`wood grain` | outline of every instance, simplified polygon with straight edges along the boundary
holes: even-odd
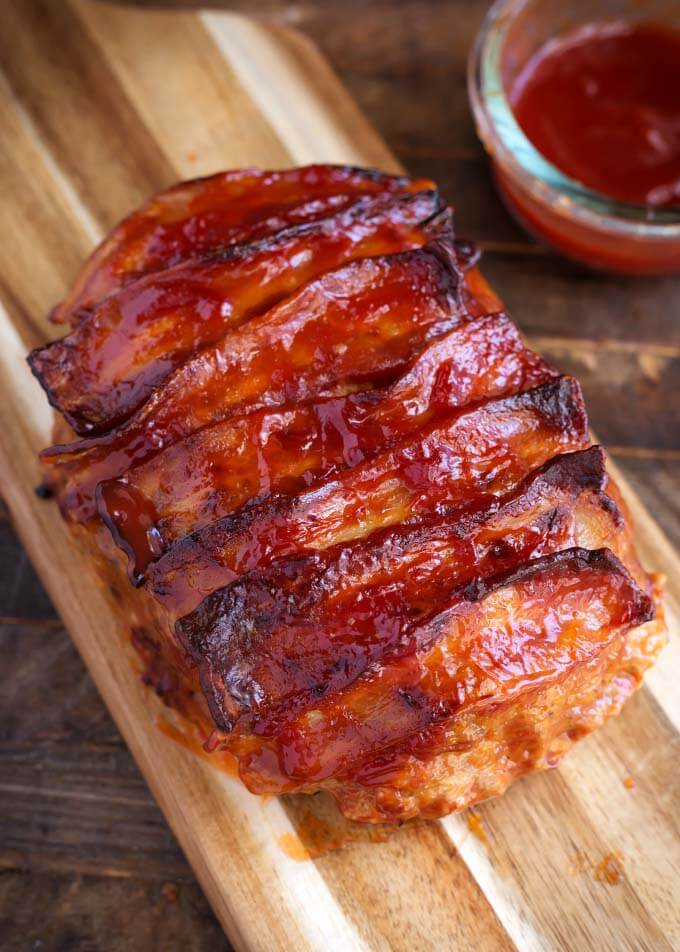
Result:
[[[299,862],[282,845],[304,840],[310,814],[324,813],[328,806],[294,799],[260,801],[165,738],[150,723],[159,711],[137,680],[120,639],[119,621],[73,546],[52,504],[39,501],[30,490],[40,477],[34,451],[47,441],[51,415],[23,364],[24,349],[49,332],[44,315],[67,287],[83,255],[104,230],[149,192],[178,178],[245,163],[283,165],[323,158],[396,167],[396,162],[352,104],[315,49],[295,32],[222,14],[150,13],[85,2],[58,4],[9,3],[0,40],[3,214],[11,239],[0,247],[0,297],[4,306],[0,370],[7,399],[0,407],[3,490],[22,540],[235,947],[251,949],[403,949],[417,947],[468,949],[667,949],[679,942],[677,877],[680,858],[677,784],[678,704],[674,681],[680,672],[677,638],[623,716],[577,748],[559,772],[523,781],[504,798],[480,807],[473,835],[466,817],[404,828],[380,843],[358,839],[341,851]],[[88,725],[78,720],[78,688],[64,674],[54,734],[39,740],[40,724],[7,729],[12,741],[0,749],[4,814],[22,836],[3,841],[0,858],[10,868],[30,856],[47,877],[67,869],[116,878],[145,873],[150,883],[134,908],[156,908],[160,878],[188,880],[188,870],[153,813],[150,800],[105,721]],[[459,214],[491,248],[488,270],[531,336],[542,337],[548,355],[574,366],[592,390],[628,361],[619,397],[635,392],[636,432],[651,411],[634,389],[642,379],[671,395],[677,335],[664,339],[660,303],[672,307],[674,282],[643,286],[635,293],[666,349],[646,349],[647,362],[640,365],[637,344],[656,340],[649,327],[633,322],[624,287],[605,290],[597,280],[558,266],[545,270],[544,259],[503,216],[494,199],[475,210],[471,199],[485,174],[473,137],[462,138],[457,154],[419,154],[416,98],[379,29],[389,5],[380,3],[364,25],[394,80],[391,96],[403,92],[403,124],[390,136],[413,166],[446,167],[446,186],[464,192]],[[8,697],[7,710],[40,709],[21,673],[27,658],[44,650],[43,639],[61,637],[43,657],[57,674],[64,640],[44,603],[44,624],[6,625],[3,634],[11,662],[8,682],[24,689]],[[634,499],[646,562],[671,575],[672,609],[677,614],[678,555]],[[358,81],[367,64],[350,44],[353,0],[328,40]],[[418,63],[425,30],[410,2],[395,29]],[[594,878],[599,862],[614,850],[623,853],[623,881],[611,887]],[[590,331],[608,306],[621,318],[616,338],[595,346]],[[37,618],[37,605],[9,581],[6,596],[13,617]],[[551,319],[527,311],[528,288],[540,270]],[[435,87],[444,90],[445,36],[425,67]],[[648,434],[649,448],[677,449],[671,427]],[[615,443],[624,449],[630,413],[617,413]],[[578,291],[581,323],[577,343],[570,303]],[[609,427],[604,390],[595,422]],[[455,43],[466,44],[475,18],[467,19]],[[35,809],[19,795],[40,790]],[[124,845],[138,840],[144,863]],[[158,922],[166,913],[146,912],[145,923]],[[444,137],[455,116],[440,117]],[[84,743],[93,745],[84,765],[80,759]]]

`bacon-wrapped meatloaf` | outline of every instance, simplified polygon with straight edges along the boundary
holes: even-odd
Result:
[[[255,792],[330,790],[347,816],[370,821],[441,815],[501,792],[520,774],[554,765],[571,745],[621,707],[664,642],[656,580],[645,574],[636,557],[626,516],[599,447],[591,446],[580,387],[529,350],[475,267],[474,249],[454,239],[452,216],[433,184],[349,168],[315,166],[279,172],[237,171],[179,185],[159,195],[119,225],[93,255],[53,320],[71,325],[66,336],[31,353],[30,364],[63,419],[57,425],[58,444],[42,454],[65,517],[95,557],[147,667],[147,678],[213,750],[227,749],[237,758],[242,779]]]

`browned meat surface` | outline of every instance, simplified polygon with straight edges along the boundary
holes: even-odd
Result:
[[[42,454],[63,512],[109,582],[146,667],[146,680],[186,719],[188,736],[198,730],[208,750],[227,749],[237,757],[242,778],[254,792],[330,790],[347,816],[366,821],[440,815],[501,792],[522,773],[555,765],[571,745],[621,707],[665,642],[659,582],[643,571],[601,448],[591,446],[580,387],[529,350],[477,270],[475,250],[454,238],[452,217],[431,185],[354,169],[316,166],[283,172],[231,172],[174,187],[126,219],[94,254],[54,319],[72,325],[68,336],[31,354],[31,365],[66,422],[57,425],[58,444]]]

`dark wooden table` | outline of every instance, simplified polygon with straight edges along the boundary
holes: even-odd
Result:
[[[412,172],[437,179],[457,208],[458,232],[479,241],[485,250],[484,270],[524,330],[548,357],[583,381],[594,428],[672,540],[680,545],[680,280],[628,280],[590,275],[544,252],[513,224],[494,192],[469,113],[465,87],[466,54],[488,4],[484,0],[304,0],[222,4],[296,26],[314,38],[389,145]],[[229,947],[184,859],[17,540],[5,510],[0,508],[0,643],[2,679],[0,698],[0,947],[4,950],[217,950]]]

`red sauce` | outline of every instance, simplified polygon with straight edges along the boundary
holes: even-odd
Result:
[[[180,746],[189,751],[195,756],[208,762],[211,766],[219,769],[233,777],[239,777],[238,765],[232,754],[224,749],[214,752],[206,750],[205,743],[201,742],[198,728],[192,725],[187,721],[183,721],[180,726],[174,724],[162,717],[156,717],[156,725],[161,732]]]
[[[481,817],[477,814],[470,810],[467,817],[469,831],[484,845],[488,847],[489,843],[486,831]]]
[[[310,808],[300,808],[298,804],[290,803],[286,805],[289,813],[294,812],[291,818],[296,831],[280,835],[277,840],[279,847],[288,857],[300,861],[319,858],[330,852],[340,850],[354,844],[371,843],[382,843],[399,831],[400,827],[389,824],[373,824],[355,823],[340,816],[334,806],[326,801],[315,798]],[[412,827],[417,826],[417,820],[408,825]]]
[[[623,875],[623,857],[620,851],[614,851],[605,855],[595,868],[593,875],[595,880],[610,885],[617,885],[621,882]]]
[[[545,45],[526,65],[510,89],[511,106],[523,131],[540,152],[560,170],[590,188],[626,202],[656,206],[680,205],[680,33],[657,24],[595,23]]]

